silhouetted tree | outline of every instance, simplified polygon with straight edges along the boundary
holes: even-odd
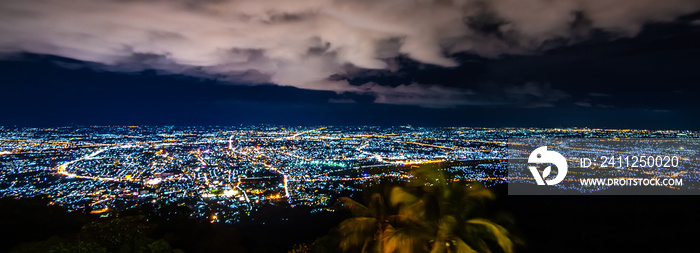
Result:
[[[372,194],[368,207],[348,198],[341,198],[339,203],[350,211],[353,216],[340,224],[338,228],[340,239],[339,248],[346,252],[490,252],[494,251],[510,253],[515,249],[509,233],[504,227],[488,219],[479,217],[476,210],[482,208],[487,201],[496,197],[493,193],[479,184],[463,184],[446,177],[439,167],[432,165],[414,168],[412,181],[404,186],[394,187],[389,194],[389,204],[385,203],[385,197],[378,193]]]
[[[339,228],[342,238],[340,242],[340,247],[345,251],[353,249],[360,248],[362,252],[366,252],[373,248],[377,251],[383,247],[383,240],[379,239],[384,237],[384,233],[389,223],[387,215],[386,205],[383,197],[377,193],[372,194],[370,202],[368,206],[363,205],[347,197],[342,197],[339,201],[340,205],[350,210],[353,217],[341,222]]]

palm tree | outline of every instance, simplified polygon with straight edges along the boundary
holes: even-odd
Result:
[[[338,228],[341,236],[340,247],[342,251],[377,252],[488,252],[494,250],[508,253],[513,252],[513,243],[507,230],[503,227],[489,220],[477,216],[475,210],[484,205],[485,201],[493,199],[495,195],[489,190],[480,185],[467,185],[448,180],[439,168],[423,166],[414,169],[414,180],[403,187],[394,187],[390,192],[388,206],[382,194],[372,193],[368,207],[348,198],[341,198],[339,203],[350,211],[353,217],[342,222]]]
[[[486,201],[494,199],[495,195],[488,189],[479,184],[463,184],[447,178],[439,167],[429,166],[422,166],[413,169],[413,180],[405,187],[394,187],[390,195],[390,202],[392,206],[398,208],[399,214],[410,217],[414,220],[420,220],[424,230],[430,235],[428,241],[430,252],[489,252],[496,250],[508,253],[513,252],[513,243],[507,230],[502,226],[487,219],[477,216],[477,209],[483,206]]]
[[[341,206],[348,209],[354,217],[347,219],[340,224],[339,228],[342,238],[340,242],[340,246],[343,251],[362,249],[361,252],[381,252],[383,234],[388,224],[386,213],[386,206],[384,202],[384,198],[378,193],[372,194],[370,202],[368,206],[363,205],[347,197],[340,198],[339,203]]]

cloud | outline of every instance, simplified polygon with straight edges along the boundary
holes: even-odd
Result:
[[[554,106],[554,103],[567,99],[570,95],[561,90],[555,89],[548,83],[527,82],[519,85],[507,84],[484,84],[480,89],[474,90],[436,85],[429,85],[413,83],[408,85],[400,85],[395,87],[385,86],[369,83],[358,87],[358,93],[371,94],[375,96],[374,103],[391,104],[414,105],[431,108],[449,108],[466,105],[495,106],[510,106],[530,108]]]
[[[33,1],[9,0],[0,4],[0,54],[26,52],[55,55],[94,63],[108,70],[127,71],[154,69],[164,72],[214,78],[241,84],[271,83],[307,89],[341,92],[370,92],[375,94],[377,103],[415,104],[424,102],[428,106],[441,106],[446,103],[433,99],[454,91],[452,97],[467,98],[469,91],[440,87],[434,88],[411,84],[391,88],[370,84],[360,87],[328,78],[352,69],[395,69],[392,59],[401,54],[422,63],[450,67],[456,66],[457,62],[449,57],[453,53],[470,52],[490,57],[506,54],[531,53],[541,49],[548,41],[562,39],[576,42],[595,29],[631,37],[647,22],[671,21],[677,16],[694,12],[700,8],[700,1],[692,0],[653,1],[649,0],[495,0],[491,1],[473,0],[436,1],[426,0],[316,0],[301,1],[281,0],[177,0],[173,1],[157,0],[37,0]],[[469,104],[474,102],[465,101],[448,104]]]
[[[503,90],[507,93],[513,94],[521,96],[531,96],[535,97],[540,98],[547,101],[556,101],[568,96],[570,96],[564,92],[560,90],[553,89],[549,83],[526,82],[525,84],[517,86],[512,86],[504,87]]]
[[[396,87],[383,86],[369,83],[359,87],[364,89],[366,93],[376,95],[375,103],[390,104],[418,105],[430,108],[449,108],[461,105],[481,105],[492,104],[492,102],[478,99],[473,91],[464,89],[446,87],[438,85],[426,85],[414,83],[407,85],[400,85]]]
[[[334,99],[332,98],[328,100],[328,102],[332,103],[349,104],[353,104],[358,102],[352,99],[344,98]]]

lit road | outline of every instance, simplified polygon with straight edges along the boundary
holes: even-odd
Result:
[[[291,201],[289,192],[288,187],[288,182],[287,175],[282,171],[278,169],[271,165],[264,163],[260,163],[267,169],[283,176],[283,184],[285,193],[285,197],[286,197],[288,201]],[[245,156],[249,155],[245,152],[240,151],[234,148],[234,140],[235,135],[231,135],[229,138],[228,142],[228,146],[231,151]],[[300,133],[296,135],[303,134],[301,133]],[[261,155],[268,156],[264,154],[263,154]],[[319,130],[321,129],[317,129],[315,130]],[[305,131],[308,132],[310,131]]]

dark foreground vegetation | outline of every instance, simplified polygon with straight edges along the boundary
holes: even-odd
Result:
[[[337,212],[312,213],[303,207],[270,206],[252,214],[247,221],[231,225],[188,218],[186,207],[176,205],[162,206],[148,206],[108,218],[77,212],[68,213],[61,207],[48,204],[52,201],[46,196],[26,199],[0,199],[0,223],[4,231],[0,239],[0,252],[252,252],[393,252],[511,252],[697,252],[697,227],[700,223],[700,196],[508,196],[506,184],[487,189],[476,184],[468,185],[461,182],[449,182],[449,176],[427,170],[408,183],[383,183],[371,186],[353,199],[341,198],[336,206]]]
[[[272,218],[277,215],[289,217],[288,221],[281,222],[271,218],[267,222],[262,214],[254,214],[259,222],[246,222],[239,224],[210,223],[206,220],[196,220],[187,217],[185,207],[176,205],[162,206],[153,212],[142,209],[120,214],[116,217],[102,218],[96,215],[76,212],[68,213],[61,207],[49,205],[51,200],[45,196],[26,199],[0,198],[0,222],[6,232],[0,239],[0,252],[163,252],[286,252],[296,244],[301,245],[312,242],[318,237],[325,234],[343,219],[344,213],[309,213],[310,209],[281,207],[266,207],[261,211]]]
[[[509,231],[514,225],[510,216],[492,209],[489,204],[496,196],[492,191],[479,185],[454,182],[437,167],[424,167],[414,169],[414,179],[407,183],[384,183],[371,185],[354,199],[344,197],[339,200],[335,212],[310,213],[310,209],[299,207],[270,206],[252,214],[243,222],[231,225],[188,218],[187,207],[175,204],[164,206],[145,206],[107,218],[80,212],[67,212],[59,206],[50,205],[51,199],[46,196],[23,199],[0,198],[0,219],[6,232],[0,240],[4,252],[143,252],[161,253],[172,252],[475,252],[512,252],[520,243]]]

